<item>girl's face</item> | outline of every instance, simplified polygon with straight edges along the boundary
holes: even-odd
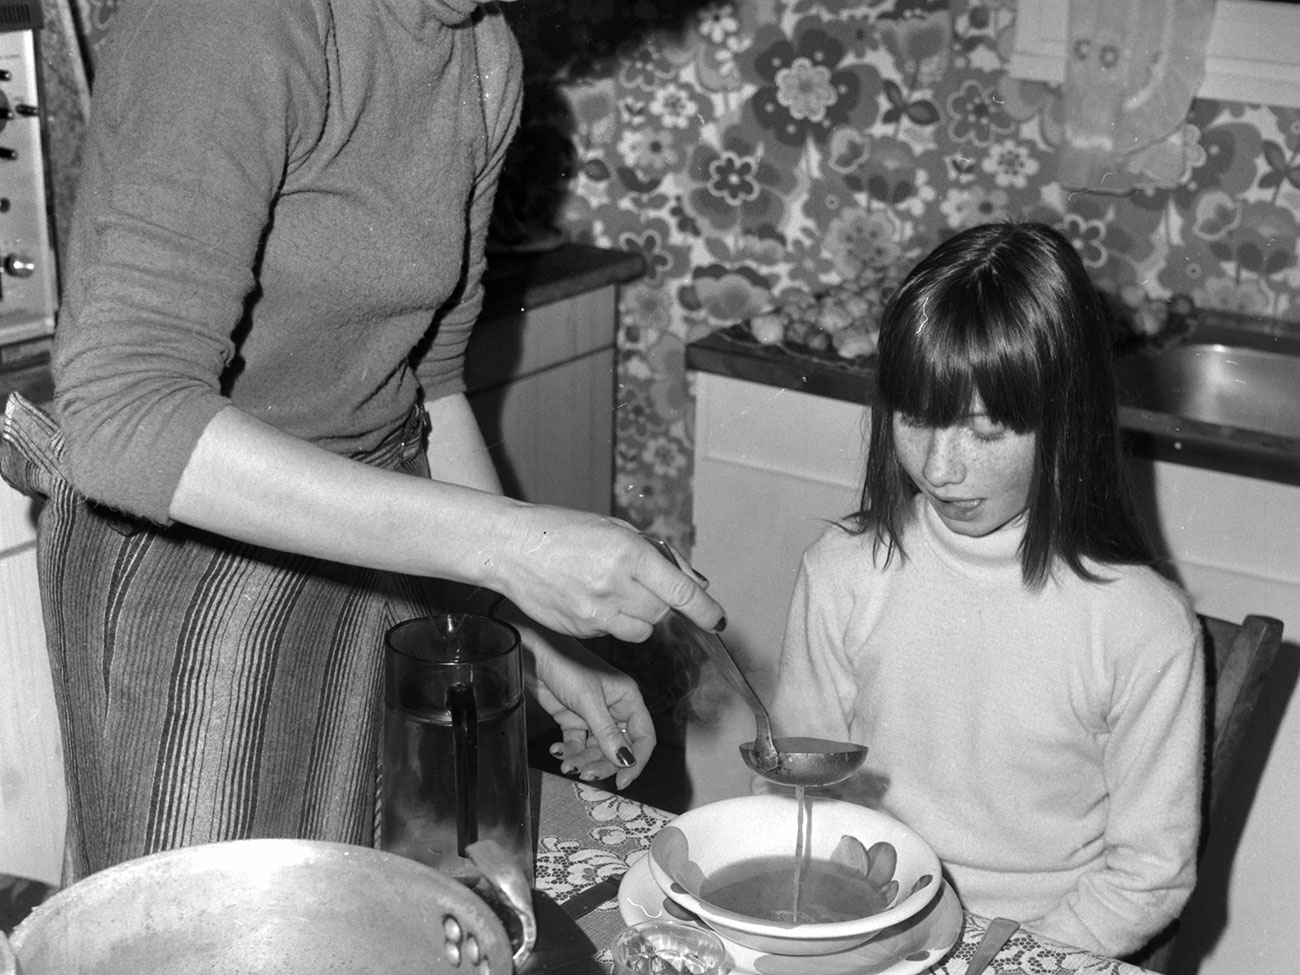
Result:
[[[914,424],[901,414],[895,414],[891,423],[899,462],[947,527],[955,533],[975,537],[995,531],[1026,510],[1032,484],[1037,437],[1034,433],[1017,433],[990,420],[977,396],[968,413],[951,426],[940,428]]]

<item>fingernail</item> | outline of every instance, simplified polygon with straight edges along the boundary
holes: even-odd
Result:
[[[626,768],[635,765],[636,761],[635,757],[628,747],[623,746],[618,748],[616,755],[616,759],[619,764]]]
[[[562,758],[564,753],[564,749],[562,745],[557,743],[550,747],[549,752],[553,758]]]
[[[721,632],[726,629],[727,621],[726,617],[722,616],[714,628],[715,632]]]
[[[568,763],[563,763],[560,767],[561,774],[570,775],[577,771],[576,767]]]

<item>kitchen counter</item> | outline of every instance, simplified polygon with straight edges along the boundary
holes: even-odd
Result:
[[[1135,455],[1210,470],[1300,486],[1300,429],[1291,437],[1269,435],[1130,406],[1120,402],[1119,419],[1128,447]],[[687,345],[686,361],[688,369],[801,392],[855,404],[869,403],[875,380],[875,357],[865,357],[851,360],[775,345],[761,345],[742,324],[723,329]]]
[[[644,257],[640,253],[607,249],[586,244],[568,243],[554,250],[532,255],[491,255],[484,280],[485,298],[480,321],[487,322],[517,312],[532,309],[612,284],[622,284],[639,278],[645,271]]]
[[[580,243],[570,243],[545,253],[526,255],[492,255],[484,281],[485,291],[484,307],[480,319],[485,324],[525,311],[614,284],[620,284],[636,279],[644,272],[644,257],[638,253],[613,250]],[[52,399],[53,388],[49,370],[48,339],[0,348],[0,410],[10,392],[19,392],[32,402],[43,403]]]

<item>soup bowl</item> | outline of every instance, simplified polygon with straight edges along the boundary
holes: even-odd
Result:
[[[800,802],[789,795],[755,795],[722,800],[687,811],[655,834],[648,854],[651,874],[670,900],[727,939],[757,950],[778,955],[816,955],[847,951],[917,914],[942,890],[939,858],[922,837],[889,814],[837,799],[807,798],[806,855],[795,859],[800,830]],[[799,894],[812,900],[796,911],[795,871],[802,860],[798,875],[806,881]]]

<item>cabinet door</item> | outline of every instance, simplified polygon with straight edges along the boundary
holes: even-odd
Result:
[[[66,795],[64,786],[61,745],[53,695],[37,579],[34,534],[30,501],[0,482],[0,758],[0,873],[32,878],[53,885],[59,883],[63,855]]]
[[[611,286],[514,315],[487,321],[477,326],[467,354],[466,372],[469,400],[508,495],[534,503],[559,505],[608,515],[612,508],[613,474],[614,343],[616,315],[616,288]]]
[[[803,550],[821,534],[827,523],[855,510],[860,493],[867,412],[862,406],[706,373],[696,373],[696,447],[693,500],[695,535],[690,561],[710,579],[710,591],[728,611],[726,641],[762,698],[769,699],[794,582]],[[737,745],[754,737],[753,718],[733,694],[719,703],[716,715],[685,729],[687,765],[692,787],[691,806],[749,792],[750,776],[738,757]]]
[[[608,515],[613,505],[612,425],[614,350],[605,349],[472,395],[470,400],[507,495],[534,503],[561,506]]]

